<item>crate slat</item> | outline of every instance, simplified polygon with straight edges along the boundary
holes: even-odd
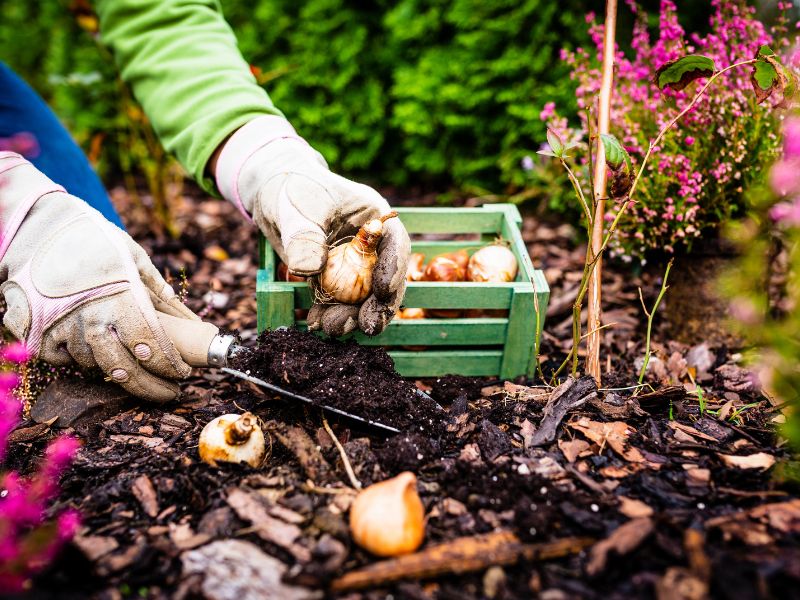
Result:
[[[444,346],[477,345],[475,344],[500,346],[505,345],[508,322],[507,318],[466,318],[462,319],[437,319],[393,320],[379,337],[370,337],[360,332],[350,335],[362,345],[377,346]],[[298,328],[306,329],[308,324],[304,321],[297,321]]]
[[[398,211],[400,220],[410,234],[424,233],[437,234],[498,233],[504,213],[479,209],[455,209],[443,207],[421,207],[419,208],[399,208]]]
[[[413,373],[415,377],[435,377],[447,374],[458,374],[468,376],[493,376],[499,374],[503,350],[463,350],[447,351],[427,350],[418,352],[401,350],[393,350],[388,353],[394,360],[397,371],[404,374],[409,374]]]

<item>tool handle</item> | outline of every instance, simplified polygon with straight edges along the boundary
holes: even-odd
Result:
[[[204,367],[209,366],[209,350],[219,333],[219,329],[211,323],[172,316],[161,312],[157,312],[160,323],[168,336],[175,346],[184,361],[192,367]]]

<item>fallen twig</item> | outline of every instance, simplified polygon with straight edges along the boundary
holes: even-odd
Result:
[[[573,537],[539,544],[524,544],[509,530],[471,537],[462,537],[427,548],[417,553],[381,561],[347,573],[331,582],[331,590],[336,592],[381,586],[398,580],[431,578],[446,574],[456,574],[481,570],[496,565],[511,565],[522,559],[531,561],[558,558],[579,552],[593,543],[593,539]]]
[[[331,438],[340,454],[344,467],[352,486],[356,489],[361,489],[362,485],[355,475],[354,471],[345,451],[329,424],[326,418],[323,415],[322,420],[323,426],[328,434]]]

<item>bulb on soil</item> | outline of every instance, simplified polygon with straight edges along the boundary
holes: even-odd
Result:
[[[219,462],[240,463],[246,463],[254,468],[260,466],[264,461],[266,450],[264,434],[259,425],[257,417],[249,412],[242,414],[227,414],[216,418],[207,424],[201,432],[198,447],[201,459],[212,466],[218,466]]]
[[[474,282],[510,282],[515,279],[518,268],[517,262],[512,251],[502,244],[494,244],[480,249],[471,256],[467,268],[467,279]]]
[[[394,556],[411,553],[421,545],[425,534],[424,508],[417,492],[417,478],[412,472],[404,472],[394,478],[374,484],[360,492],[350,509],[350,525],[352,538],[359,546],[378,556]]]
[[[367,222],[350,242],[336,246],[330,250],[325,268],[319,276],[317,281],[324,301],[348,304],[359,304],[369,296],[372,286],[372,273],[377,260],[376,248],[383,234],[383,225],[386,220],[398,215],[393,211],[382,217]]]

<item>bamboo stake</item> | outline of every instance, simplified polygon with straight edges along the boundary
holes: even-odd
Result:
[[[616,22],[617,14],[617,0],[606,0],[602,77],[598,109],[597,128],[595,134],[597,138],[597,158],[594,165],[594,219],[591,240],[592,258],[596,258],[603,245],[604,219],[606,196],[607,172],[603,146],[599,139],[600,134],[609,133],[611,93],[613,84]],[[601,339],[602,257],[599,257],[590,276],[588,295],[587,329],[590,333],[587,339],[586,373],[594,377],[598,384],[601,385],[600,351]]]

